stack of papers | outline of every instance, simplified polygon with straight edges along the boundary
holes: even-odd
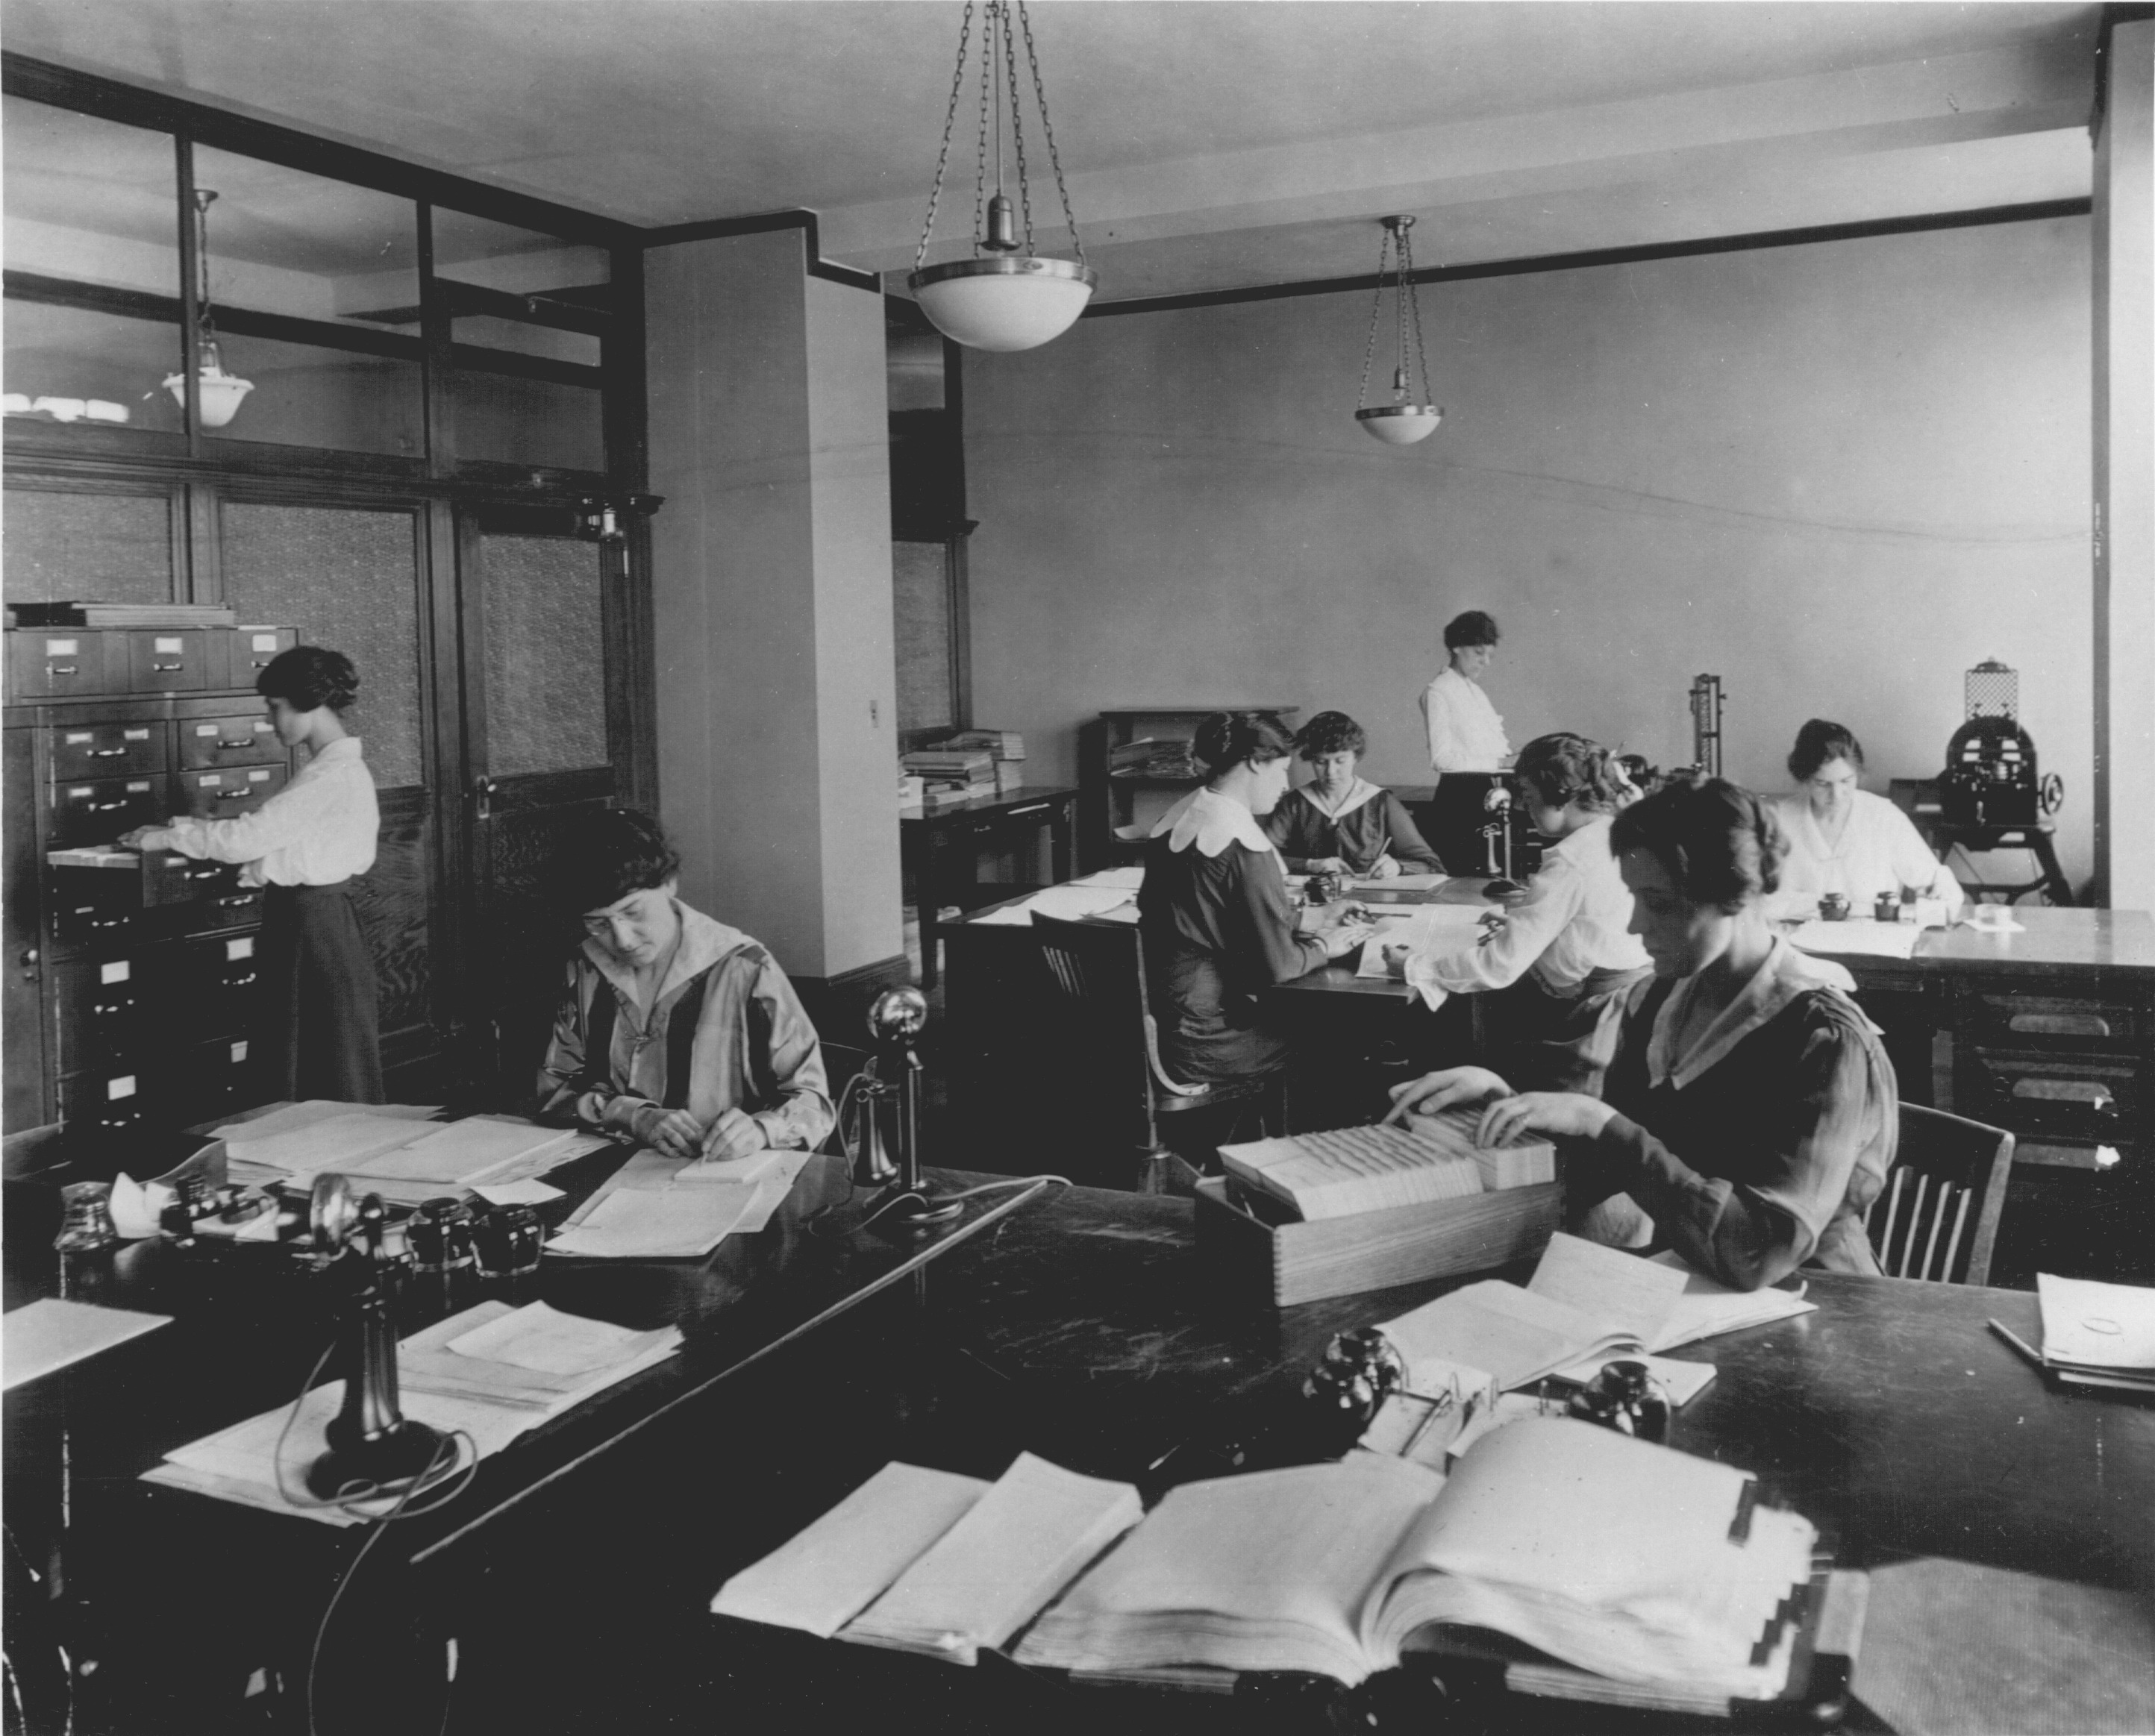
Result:
[[[234,1179],[305,1182],[317,1173],[335,1172],[351,1178],[357,1192],[378,1193],[393,1203],[412,1204],[467,1188],[528,1180],[610,1142],[600,1135],[540,1126],[514,1117],[479,1116],[418,1130],[412,1123],[433,1113],[419,1106],[361,1105],[317,1101],[294,1105],[257,1121],[221,1127]]]
[[[2045,1365],[2070,1384],[2155,1392],[2155,1289],[2037,1274],[2042,1320],[2041,1352]]]
[[[678,1161],[648,1150],[637,1153],[568,1218],[562,1232],[546,1247],[549,1253],[594,1258],[683,1259],[707,1255],[729,1234],[760,1232],[786,1198],[811,1154],[768,1150],[724,1163]]]
[[[8,1390],[94,1356],[170,1322],[170,1316],[55,1299],[40,1299],[6,1314],[0,1331],[0,1387]]]
[[[1385,956],[1387,949],[1405,946],[1412,952],[1427,952],[1438,956],[1467,951],[1477,946],[1487,934],[1482,918],[1493,907],[1473,903],[1375,906],[1370,913],[1378,919],[1377,932],[1363,949],[1358,977],[1398,978],[1400,973],[1390,967]]]
[[[1030,926],[1036,913],[1059,920],[1071,921],[1126,912],[1134,918],[1135,911],[1134,890],[1119,885],[1083,884],[1073,883],[1046,888],[1020,903],[987,912],[975,920],[981,925]]]
[[[519,1310],[491,1300],[445,1320],[404,1341],[399,1351],[400,1405],[406,1417],[447,1432],[463,1432],[481,1458],[499,1451],[520,1436],[592,1394],[675,1353],[681,1340],[677,1327],[642,1333],[557,1312],[540,1303]],[[281,1464],[275,1453],[293,1407],[283,1405],[175,1450],[143,1479],[340,1526],[360,1522],[362,1515],[340,1508],[294,1504],[285,1490],[306,1503],[306,1470],[323,1449],[324,1429],[341,1409],[346,1383],[335,1380],[306,1393],[291,1424]]]
[[[1853,917],[1835,922],[1813,919],[1801,923],[1789,937],[1793,944],[1811,953],[1886,957],[1904,960],[1910,959],[1924,930],[1916,925]]]

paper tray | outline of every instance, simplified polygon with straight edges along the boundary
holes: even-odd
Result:
[[[1562,1186],[1554,1182],[1486,1192],[1467,1197],[1305,1223],[1269,1225],[1230,1201],[1224,1178],[1200,1181],[1196,1188],[1195,1231],[1199,1255],[1216,1266],[1240,1296],[1278,1307],[1501,1266],[1538,1254],[1560,1225]]]

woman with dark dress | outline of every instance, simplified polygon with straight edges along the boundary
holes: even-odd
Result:
[[[1630,993],[1601,1099],[1567,1092],[1515,1093],[1502,1077],[1478,1067],[1433,1073],[1395,1091],[1394,1114],[1487,1101],[1478,1135],[1487,1144],[1532,1131],[1563,1141],[1567,1217],[1600,1240],[1671,1246],[1691,1266],[1723,1284],[1748,1290],[1776,1282],[1800,1265],[1875,1274],[1879,1269],[1862,1222],[1894,1158],[1899,1118],[1896,1078],[1873,1028],[1846,994],[1853,982],[1840,967],[1799,953],[1769,928],[1761,901],[1774,891],[1784,844],[1768,804],[1722,779],[1666,788],[1617,815],[1610,842],[1635,904],[1630,929],[1643,940],[1656,974]]]
[[[1297,754],[1313,774],[1309,783],[1288,791],[1262,825],[1266,834],[1280,852],[1290,873],[1329,872],[1363,878],[1392,878],[1405,871],[1442,875],[1444,867],[1394,794],[1356,776],[1356,764],[1369,744],[1365,730],[1344,712],[1327,711],[1314,716],[1293,738]]]
[[[1263,1022],[1258,997],[1262,989],[1303,974],[1360,944],[1370,931],[1357,905],[1337,903],[1324,909],[1311,932],[1298,932],[1280,857],[1259,825],[1284,794],[1292,742],[1276,723],[1262,716],[1221,712],[1210,716],[1198,729],[1192,751],[1208,776],[1207,785],[1169,809],[1149,840],[1139,904],[1151,1003],[1159,1025],[1162,1060],[1170,1075],[1190,1084],[1232,1080],[1265,1072],[1283,1061],[1287,1041]]]
[[[286,1097],[371,1103],[383,1100],[375,970],[350,895],[351,879],[373,865],[380,825],[376,792],[358,738],[347,733],[341,716],[356,698],[360,681],[351,659],[340,651],[303,645],[279,655],[263,670],[256,682],[281,743],[289,749],[306,747],[310,756],[286,787],[251,813],[222,820],[182,817],[126,834],[121,845],[242,865],[242,885],[266,887],[262,940],[263,973],[276,1005],[264,1034],[273,1090]]]

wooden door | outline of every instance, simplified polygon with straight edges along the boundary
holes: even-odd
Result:
[[[636,620],[642,594],[626,543],[596,543],[563,534],[564,513],[489,508],[466,513],[459,529],[464,625],[466,777],[471,845],[473,1004],[484,1082],[504,1109],[528,1106],[562,980],[565,959],[580,934],[573,915],[551,907],[548,865],[564,838],[591,812],[635,800],[639,760],[634,719]]]

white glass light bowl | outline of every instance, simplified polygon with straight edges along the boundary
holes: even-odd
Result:
[[[212,428],[223,427],[231,421],[246,396],[253,389],[253,382],[225,372],[220,365],[213,363],[204,365],[197,377],[202,426]],[[184,405],[184,375],[175,373],[166,377],[161,383],[177,401]]]
[[[1389,445],[1403,446],[1418,442],[1435,431],[1443,419],[1441,406],[1399,404],[1359,408],[1355,413],[1357,420],[1371,436]]]
[[[1063,259],[997,255],[953,261],[915,271],[907,278],[924,311],[937,328],[960,345],[992,351],[1016,352],[1037,347],[1062,334],[1077,320],[1093,295],[1098,275],[1092,268]]]

